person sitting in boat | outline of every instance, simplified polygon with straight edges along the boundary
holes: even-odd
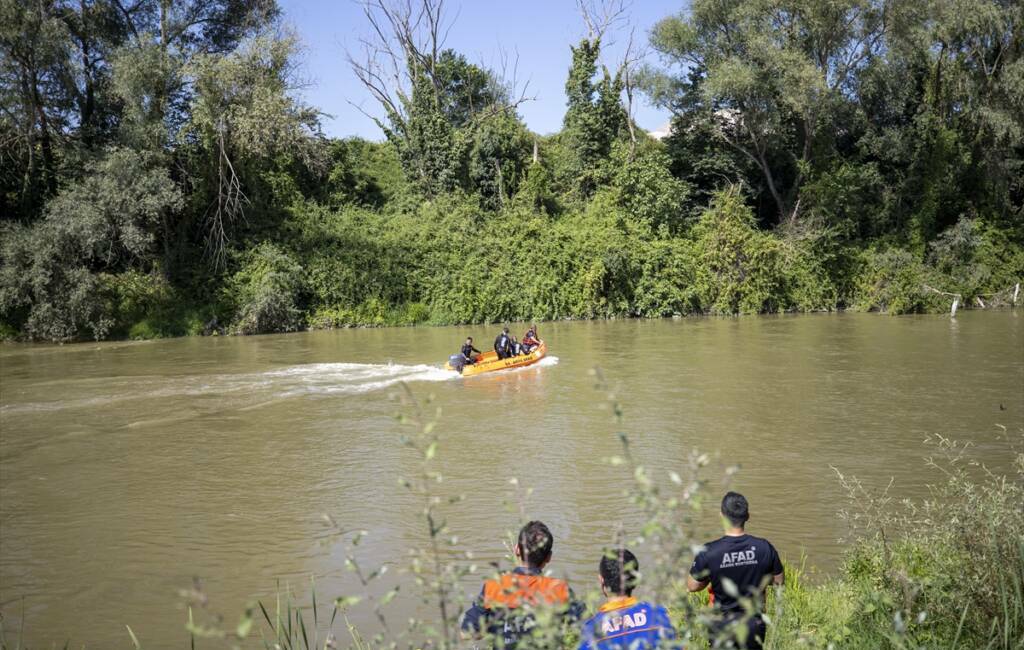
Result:
[[[513,356],[513,352],[512,341],[510,336],[508,327],[504,327],[502,331],[495,340],[494,345],[494,349],[499,359],[504,359]]]
[[[513,549],[518,565],[513,571],[502,573],[485,581],[480,594],[471,607],[464,613],[460,627],[464,635],[478,637],[486,634],[494,639],[496,648],[514,650],[519,641],[528,635],[537,622],[536,611],[542,608],[552,610],[558,623],[565,625],[575,624],[582,616],[584,605],[577,600],[566,581],[544,575],[544,568],[552,558],[553,536],[547,525],[539,521],[529,521],[520,531]]]
[[[461,349],[461,353],[464,359],[464,365],[473,365],[476,361],[476,355],[481,354],[481,351],[477,349],[473,346],[473,338],[468,336]]]
[[[524,335],[520,345],[521,345],[521,350],[523,354],[528,354],[538,347],[540,342],[536,335],[536,326],[532,324]]]
[[[581,630],[579,650],[654,650],[660,648],[680,648],[676,631],[665,608],[645,601],[639,601],[631,595],[639,579],[639,566],[635,555],[625,548],[606,551],[599,563],[599,579],[601,590],[607,599],[599,608],[598,613],[584,623]]]

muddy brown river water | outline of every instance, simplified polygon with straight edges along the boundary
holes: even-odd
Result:
[[[10,639],[25,609],[25,640],[32,646],[130,647],[126,623],[147,647],[188,647],[178,592],[200,576],[212,605],[234,622],[246,602],[273,594],[279,581],[308,592],[310,575],[325,598],[356,590],[344,563],[345,544],[331,536],[321,516],[328,513],[343,527],[369,531],[359,550],[367,564],[404,561],[405,549],[422,541],[421,503],[397,484],[415,470],[415,460],[399,441],[399,382],[443,408],[438,466],[446,478],[438,493],[467,497],[450,511],[450,526],[481,564],[503,557],[503,536],[525,514],[547,521],[556,536],[554,571],[590,588],[597,558],[620,524],[628,532],[640,519],[623,493],[627,478],[604,460],[620,451],[615,429],[589,369],[601,367],[622,405],[635,456],[658,477],[684,465],[694,448],[710,453],[710,491],[718,495],[724,467],[739,466],[731,484],[752,501],[751,531],[769,537],[790,562],[802,560],[822,575],[836,571],[846,525],[835,516],[845,500],[830,465],[880,488],[894,478],[893,493],[919,497],[937,477],[924,463],[926,434],[974,440],[977,456],[997,469],[1009,463],[996,423],[1020,430],[1024,423],[1024,313],[962,313],[953,321],[948,316],[894,317],[857,314],[541,324],[552,357],[537,366],[500,375],[463,379],[439,368],[467,334],[487,344],[497,332],[495,327],[387,329],[59,346],[0,345],[0,610]],[[520,511],[512,477],[534,492]],[[353,609],[354,622],[372,626],[370,613]]]

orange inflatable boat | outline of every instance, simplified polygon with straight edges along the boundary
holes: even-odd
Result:
[[[542,340],[535,349],[528,354],[515,356],[503,359],[499,359],[493,350],[476,355],[475,363],[463,366],[460,373],[464,376],[471,376],[488,372],[499,371],[528,366],[537,363],[546,356],[547,350],[546,343]],[[450,361],[445,365],[445,369],[459,371]]]

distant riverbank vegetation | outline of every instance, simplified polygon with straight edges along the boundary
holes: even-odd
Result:
[[[549,136],[530,133],[516,110],[530,98],[526,71],[484,68],[444,45],[450,15],[438,0],[366,2],[368,47],[348,53],[348,63],[376,103],[383,142],[322,137],[318,110],[299,99],[298,39],[284,27],[274,0],[0,1],[0,331],[5,337],[52,341],[217,333],[256,333],[364,325],[484,323],[512,320],[763,313],[852,309],[897,314],[1021,304],[1015,288],[1024,276],[1024,9],[1018,2],[942,0],[812,2],[803,0],[694,0],[687,12],[667,16],[647,35],[628,36],[627,13],[613,2],[581,2],[580,41],[570,44],[563,128]],[[672,113],[670,134],[659,141],[639,129],[631,115],[641,93]],[[610,60],[603,46],[613,38],[630,44],[621,60]]]

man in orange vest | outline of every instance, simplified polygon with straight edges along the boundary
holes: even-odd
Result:
[[[479,597],[464,614],[461,626],[464,633],[481,634],[485,633],[501,640],[498,646],[508,650],[513,650],[520,639],[529,633],[536,622],[534,611],[542,607],[552,608],[563,623],[569,624],[578,621],[583,611],[583,604],[577,601],[567,583],[563,580],[543,575],[543,570],[552,557],[553,537],[547,526],[539,521],[530,521],[520,531],[513,550],[519,564],[514,570],[485,581]]]

